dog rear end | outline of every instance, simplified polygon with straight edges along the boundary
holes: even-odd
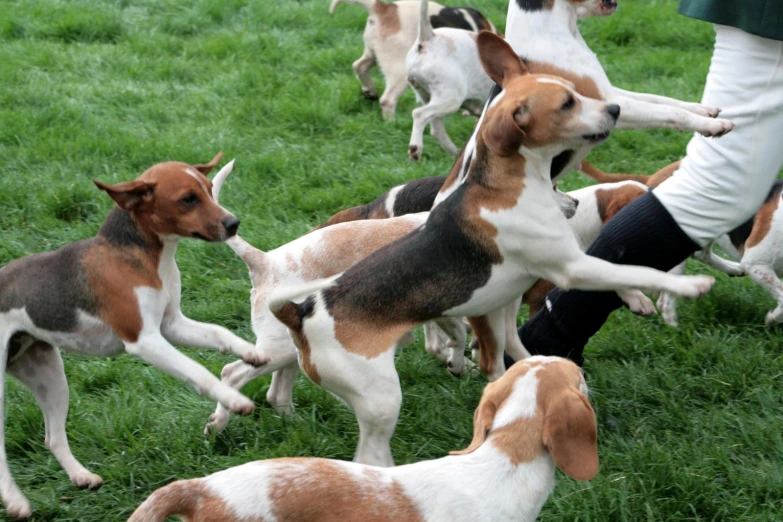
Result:
[[[168,517],[175,516],[183,517],[186,522],[194,522],[198,520],[195,516],[203,510],[205,497],[199,480],[184,480],[174,482],[157,490],[144,501],[134,512],[127,522],[164,522]]]

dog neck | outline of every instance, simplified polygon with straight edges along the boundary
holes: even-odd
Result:
[[[155,264],[159,266],[165,261],[173,262],[173,258],[180,238],[176,236],[162,237],[141,225],[131,212],[115,207],[109,214],[98,232],[98,237],[106,241],[109,245],[121,249],[133,249],[135,256],[141,255],[153,259]]]

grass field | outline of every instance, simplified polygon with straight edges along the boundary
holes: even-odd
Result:
[[[113,203],[89,181],[117,182],[132,179],[154,163],[170,159],[205,163],[220,149],[238,162],[220,201],[242,218],[241,235],[266,250],[295,238],[336,211],[370,199],[403,180],[448,172],[452,159],[427,135],[422,163],[410,164],[406,155],[414,99],[409,91],[401,101],[396,122],[384,123],[377,104],[362,99],[349,64],[361,54],[365,12],[360,6],[343,6],[330,18],[327,0],[278,1],[220,0],[0,0],[0,263],[93,235]],[[713,292],[699,301],[681,303],[679,330],[669,328],[657,317],[640,319],[623,310],[615,314],[588,346],[586,368],[599,424],[601,472],[591,483],[579,483],[559,474],[557,488],[542,510],[543,521],[783,520],[783,361],[779,330],[764,328],[763,319],[773,300],[748,280],[720,277]],[[207,440],[201,432],[214,405],[181,383],[129,356],[103,360],[65,355],[71,393],[68,431],[75,456],[107,482],[99,492],[77,491],[44,445],[44,421],[30,394],[14,381],[7,385],[5,418],[8,456],[15,478],[35,508],[34,521],[123,521],[152,490],[174,479],[198,476],[251,460],[284,456],[351,458],[359,432],[352,413],[301,375],[295,387],[296,414],[280,419],[264,401],[269,377],[248,385],[244,391],[260,405],[252,416],[233,419],[225,433]],[[712,44],[711,26],[676,15],[676,0],[621,0],[617,15],[583,22],[582,32],[618,87],[699,100]],[[397,356],[405,403],[392,445],[397,464],[435,458],[467,445],[472,432],[472,414],[486,380],[479,377],[453,378],[423,350],[421,337]],[[247,271],[227,246],[184,241],[177,255],[184,286],[183,309],[190,317],[222,324],[250,339]],[[652,172],[682,155],[689,136],[671,131],[618,132],[591,154],[593,163],[610,171]],[[478,7],[502,29],[507,0],[465,0],[460,4]],[[446,125],[455,142],[467,138],[475,120],[456,115]],[[232,358],[205,351],[186,351],[216,373]],[[561,187],[572,190],[588,182],[573,173]]]

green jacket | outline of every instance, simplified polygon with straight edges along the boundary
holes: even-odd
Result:
[[[683,15],[717,24],[735,27],[743,30],[748,33],[776,40],[783,40],[783,0],[680,0],[679,11]]]

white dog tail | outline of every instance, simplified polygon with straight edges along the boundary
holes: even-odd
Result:
[[[242,259],[246,262],[251,273],[256,273],[262,271],[266,266],[267,257],[265,253],[250,244],[239,236],[235,235],[226,241],[230,248]],[[212,195],[215,203],[219,204],[219,197],[223,184],[228,176],[233,171],[234,160],[232,159],[214,176],[213,180]]]
[[[340,3],[358,4],[364,6],[368,13],[372,12],[374,6],[377,0],[332,0],[331,4],[329,8],[329,13],[333,14]]]
[[[434,34],[429,15],[429,0],[421,0],[420,5],[419,34],[418,39],[419,41],[419,45],[431,39]]]
[[[189,519],[195,516],[203,502],[210,500],[203,495],[205,489],[198,479],[194,480],[182,480],[174,482],[155,491],[137,508],[127,522],[163,522],[171,516],[183,516]]]
[[[291,300],[310,295],[330,287],[334,285],[336,280],[343,274],[341,273],[328,278],[321,279],[297,285],[290,286],[275,290],[270,297],[268,307],[275,317],[283,323],[290,329],[297,332],[301,331],[302,325],[302,321],[308,314],[308,309],[312,311],[312,301],[307,299],[299,305]]]

